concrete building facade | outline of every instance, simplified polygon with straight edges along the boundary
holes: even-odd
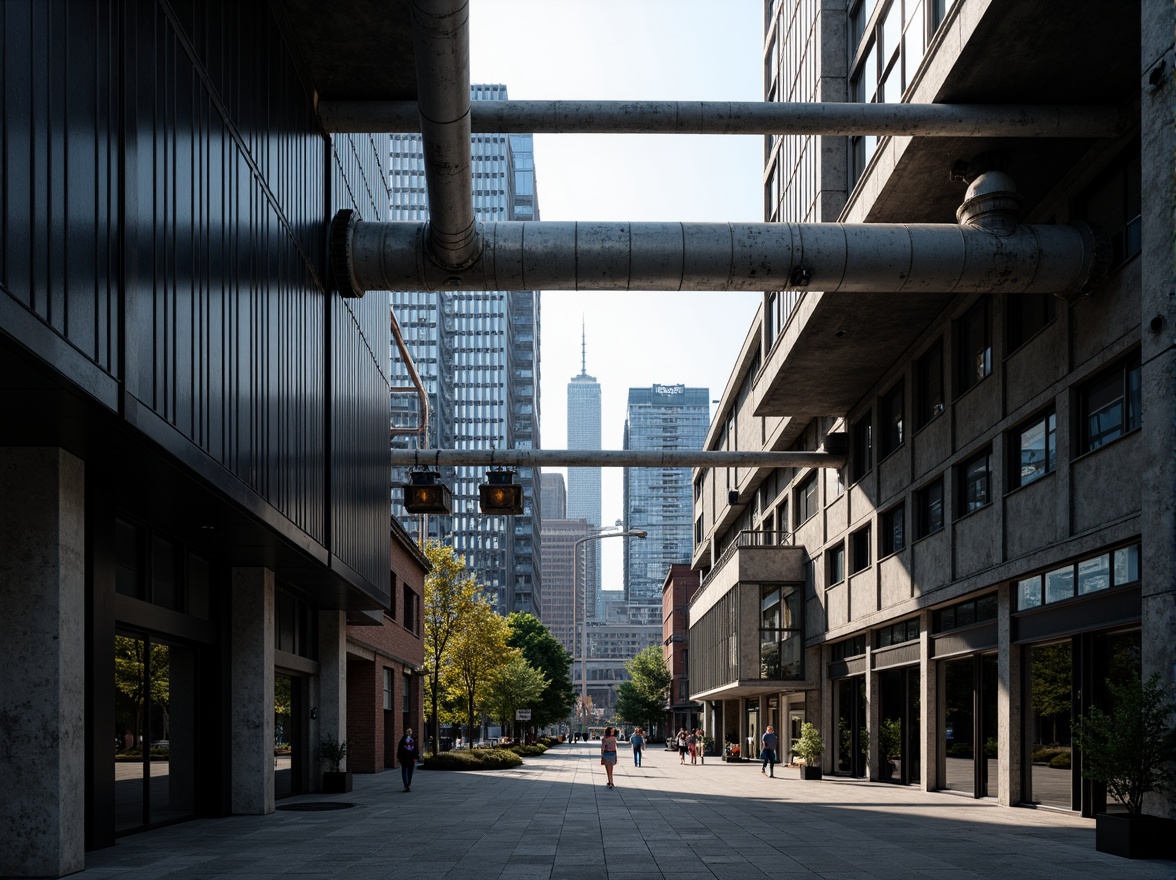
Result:
[[[765,94],[776,100],[1042,104],[1072,100],[1121,108],[1128,121],[1117,136],[1084,139],[871,137],[767,138],[767,219],[951,223],[969,185],[994,181],[1024,222],[1093,223],[1107,235],[1106,272],[1085,296],[828,294],[805,290],[768,292],[745,341],[706,441],[709,449],[819,449],[847,453],[843,470],[745,468],[695,473],[695,566],[703,580],[690,608],[690,681],[713,735],[751,744],[768,723],[796,738],[805,719],[817,725],[826,743],[823,770],[1092,816],[1106,806],[1106,793],[1082,777],[1070,725],[1092,705],[1108,707],[1107,683],[1157,674],[1170,683],[1176,652],[1174,385],[1173,221],[1172,8],[1168,2],[1078,2],[1059,17],[1050,4],[983,0],[767,5]],[[1170,805],[1154,797],[1146,809],[1167,816]],[[1057,754],[1071,761],[1062,771],[1047,764]]]
[[[689,656],[689,602],[699,587],[699,573],[686,564],[677,564],[670,567],[663,585],[662,598],[662,649],[666,667],[671,676],[667,705],[669,714],[668,731],[673,732],[683,728],[692,730],[700,726],[702,705],[691,699],[688,662]]]

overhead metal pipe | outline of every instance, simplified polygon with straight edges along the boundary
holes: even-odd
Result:
[[[367,290],[535,290],[763,291],[806,288],[822,292],[967,293],[1049,293],[1069,297],[1080,295],[1097,277],[1104,253],[1093,230],[1086,226],[1018,225],[1008,234],[970,226],[921,224],[760,224],[581,222],[500,222],[483,225],[484,249],[466,270],[437,268],[425,251],[425,227],[414,223],[364,223],[345,210],[333,220],[332,240],[345,246],[345,259],[336,261],[336,286],[342,295],[358,296]]]
[[[1129,119],[1119,108],[1100,106],[926,104],[639,101],[551,101],[479,101],[469,106],[471,131],[490,133],[608,133],[836,135],[975,137],[1114,137],[1124,131]],[[328,132],[410,133],[422,130],[420,115],[412,102],[376,101],[321,101],[317,109]]]
[[[401,388],[393,387],[389,389],[389,393],[414,393],[418,396],[420,417],[418,425],[414,427],[390,427],[390,435],[418,434],[421,447],[427,447],[430,412],[428,394],[416,368],[415,363],[406,344],[394,310],[390,310],[390,327],[392,336],[412,384],[412,388]]]
[[[671,450],[541,450],[529,449],[499,450],[483,449],[443,450],[391,450],[392,467],[450,467],[473,466],[500,467],[640,467],[644,468],[787,467],[842,468],[846,462],[845,454],[811,451],[783,451],[773,452],[751,451]]]
[[[471,158],[469,19],[468,0],[412,0],[412,30],[418,92],[416,105],[417,129],[422,136],[429,211],[428,250],[433,259],[445,267],[464,267],[477,257],[479,246],[473,203],[473,182]]]

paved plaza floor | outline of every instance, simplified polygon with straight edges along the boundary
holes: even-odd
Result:
[[[703,765],[680,765],[676,754],[653,747],[640,769],[623,750],[615,773],[616,789],[607,789],[596,745],[561,745],[515,770],[488,772],[416,772],[412,792],[403,793],[399,771],[355,777],[354,791],[343,795],[309,795],[283,800],[274,814],[194,821],[123,838],[116,847],[89,853],[83,878],[346,878],[350,880],[433,880],[439,878],[526,880],[755,880],[759,878],[824,878],[828,880],[1012,878],[1176,879],[1176,862],[1127,860],[1095,852],[1093,821],[1054,811],[1002,808],[991,802],[859,780],[800,781],[796,769],[778,768],[776,780],[761,775],[758,764],[725,764],[714,758]],[[282,807],[330,802],[354,805],[331,811],[290,811]]]

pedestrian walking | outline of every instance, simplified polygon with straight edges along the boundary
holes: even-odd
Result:
[[[696,730],[698,759],[700,764],[705,764],[705,736],[703,730],[700,728]]]
[[[607,726],[601,739],[601,763],[605,768],[608,781],[606,786],[610,789],[614,788],[613,773],[617,760],[617,742],[614,729]]]
[[[688,746],[687,741],[687,737],[685,728],[681,728],[678,733],[675,740],[677,749],[680,757],[680,764],[684,764]]]
[[[630,737],[630,741],[633,754],[634,764],[635,767],[640,767],[641,765],[645,741],[642,728],[636,727],[634,732]]]
[[[687,735],[687,745],[691,764],[696,766],[697,760],[697,746],[698,740],[697,735],[694,729],[691,729]]]
[[[405,793],[410,791],[413,773],[419,756],[419,747],[417,742],[414,738],[412,729],[408,727],[398,743],[396,754],[402,773],[402,779]]]
[[[762,744],[762,748],[761,757],[763,762],[761,768],[761,774],[765,774],[774,779],[774,765],[776,762],[776,750],[778,742],[778,737],[774,732],[773,728],[770,724],[761,738]]]

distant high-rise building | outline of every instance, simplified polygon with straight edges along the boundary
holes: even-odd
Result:
[[[390,302],[431,403],[428,445],[434,448],[524,449],[537,447],[539,435],[539,297],[535,291],[494,292],[394,292]],[[486,475],[482,467],[445,468],[442,477],[454,492],[452,516],[430,516],[427,537],[449,540],[502,612],[525,611],[540,615],[542,600],[538,552],[541,503],[531,468],[519,468],[516,478],[524,488],[524,514],[512,517],[480,515],[478,490]],[[472,139],[475,215],[479,221],[538,220],[532,135],[476,134]],[[421,135],[395,134],[391,136],[390,174],[391,220],[428,220]],[[411,395],[398,393],[391,397],[393,444],[415,447],[417,439],[410,429],[418,423],[417,400]],[[471,85],[472,100],[507,100],[504,85]],[[393,495],[393,513],[415,537],[419,518],[405,514],[397,491]],[[412,385],[402,360],[394,357],[390,382],[396,388]],[[408,472],[401,472],[393,482],[404,482]]]
[[[579,556],[580,570],[577,576],[577,561],[574,556],[575,542],[596,530],[584,519],[567,520],[544,517],[541,530],[541,551],[544,575],[543,604],[541,618],[552,634],[572,656],[579,656],[580,650],[575,641],[575,632],[579,632],[585,609],[583,594],[586,580],[585,569],[594,570],[598,541],[587,541],[580,544]]]
[[[582,325],[582,372],[571,379],[567,387],[567,449],[572,450],[601,450],[601,390],[597,379],[586,372],[586,333]],[[572,519],[584,519],[597,530],[602,524],[601,491],[601,469],[597,467],[568,467],[567,518]],[[598,554],[594,566],[590,571],[589,595],[595,597],[600,594],[601,574]],[[596,605],[595,600],[592,604],[594,614]]]
[[[544,519],[558,520],[566,518],[567,506],[567,496],[564,477],[561,473],[542,473],[540,482],[541,490],[541,507]]]
[[[625,527],[647,530],[647,539],[625,541],[625,598],[630,603],[660,603],[663,583],[671,564],[689,564],[691,559],[693,503],[690,468],[626,468],[624,474]],[[694,450],[703,448],[709,423],[709,389],[688,387],[678,384],[629,389],[623,448],[637,450]]]

